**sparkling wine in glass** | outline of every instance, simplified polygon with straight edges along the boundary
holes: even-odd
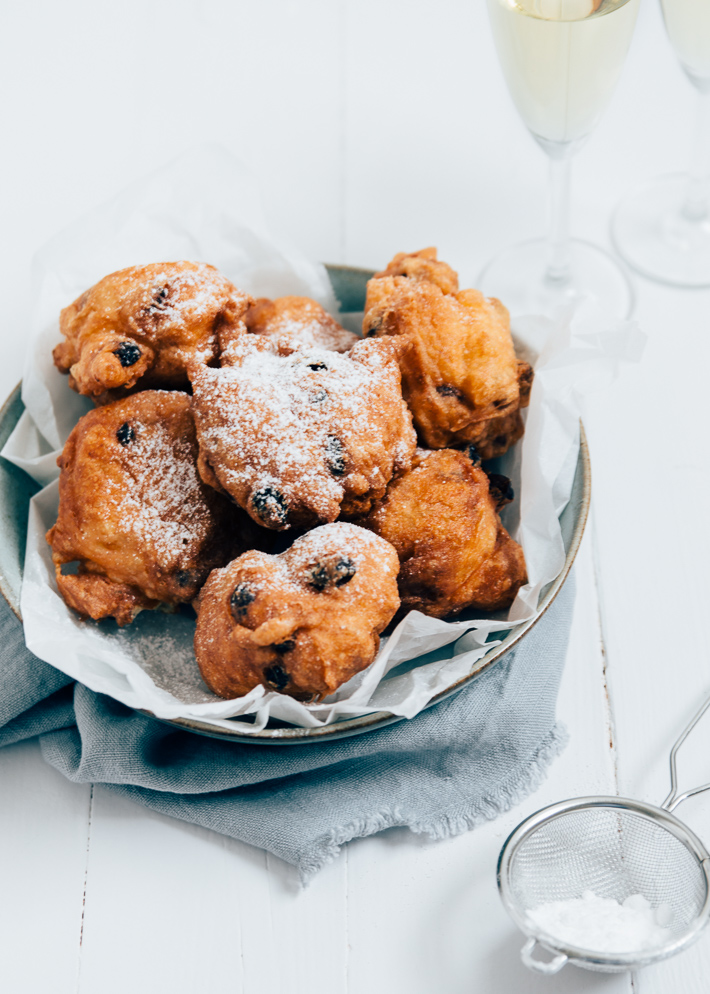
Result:
[[[554,313],[560,306],[591,292],[610,314],[625,316],[632,312],[634,300],[633,289],[625,272],[603,248],[569,237],[569,186],[571,158],[596,126],[610,99],[622,69],[636,21],[639,0],[487,0],[493,35],[509,90],[521,117],[550,160],[551,217],[548,237],[520,244],[504,251],[487,265],[478,280],[483,292],[501,298],[513,313],[535,312]]]
[[[669,39],[679,61],[695,90],[698,107],[694,148],[687,173],[659,177],[641,186],[621,202],[614,216],[612,230],[617,249],[638,272],[658,281],[682,287],[710,286],[710,0],[662,0],[662,9]]]

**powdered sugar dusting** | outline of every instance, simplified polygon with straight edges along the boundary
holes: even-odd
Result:
[[[374,563],[384,570],[391,570],[393,563],[398,570],[398,559],[394,546],[373,532],[353,523],[343,522],[336,522],[317,527],[295,541],[289,552],[289,564],[291,569],[300,572],[306,559],[310,565],[313,558],[345,553],[354,558],[356,564]]]
[[[395,549],[391,544],[372,532],[357,525],[345,522],[334,522],[314,529],[296,541],[288,552],[288,567],[293,579],[302,583],[310,583],[314,564],[330,560],[345,558],[353,564],[357,574],[366,571],[367,575],[377,580],[367,585],[367,597],[382,606],[386,601],[384,594],[387,585],[382,583],[388,578],[394,579],[399,571],[399,560]]]
[[[299,349],[316,347],[339,352],[347,352],[360,338],[345,329],[318,303],[310,298],[290,296],[271,300],[261,298],[251,306],[246,317],[246,323],[249,331],[277,343],[282,351],[294,351]]]
[[[194,322],[216,313],[220,310],[226,297],[236,293],[242,297],[246,296],[235,289],[231,282],[212,266],[205,263],[166,264],[163,268],[153,265],[144,268],[143,280],[139,284],[146,301],[146,310],[151,314],[165,318],[177,328],[184,329]]]
[[[105,630],[104,637],[116,645],[125,656],[139,664],[150,679],[162,690],[169,692],[180,700],[188,701],[194,704],[215,702],[220,699],[209,690],[202,679],[196,662],[193,645],[195,624],[193,615],[184,609],[175,613],[166,614],[161,611],[142,612],[129,627],[113,631]]]
[[[361,342],[348,357],[314,347],[283,356],[266,339],[249,335],[238,340],[231,352],[233,365],[219,369],[191,367],[195,413],[200,449],[226,490],[258,520],[258,508],[253,507],[254,494],[281,495],[290,514],[322,521],[335,520],[346,492],[365,494],[373,487],[383,488],[391,476],[394,462],[405,462],[415,445],[410,416],[401,398],[398,368],[387,348],[378,342]]]
[[[174,365],[183,366],[190,360],[209,362],[238,335],[247,333],[243,318],[251,299],[213,266],[198,262],[183,261],[132,267],[107,277],[88,291],[84,298],[93,305],[85,311],[78,310],[77,326],[93,329],[93,333],[102,334],[113,326],[116,331],[140,342],[148,342],[157,352],[158,374],[174,373]],[[93,313],[100,306],[100,313]]]
[[[325,326],[320,322],[313,320],[300,322],[292,319],[282,322],[276,331],[268,337],[278,341],[281,348],[298,349],[317,347],[336,352],[347,352],[360,338],[354,334],[340,327]]]
[[[193,553],[195,544],[203,541],[213,525],[212,513],[205,499],[205,485],[198,475],[194,439],[177,433],[169,418],[147,424],[138,417],[130,420],[133,438],[121,451],[124,473],[119,488],[114,483],[114,493],[109,492],[109,500],[117,505],[117,516],[124,530],[132,532],[152,553],[159,564],[166,567],[186,552]]]

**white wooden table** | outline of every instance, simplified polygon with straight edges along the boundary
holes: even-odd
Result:
[[[660,802],[668,789],[665,756],[676,731],[710,687],[707,598],[710,594],[706,382],[710,359],[710,292],[678,292],[638,280],[638,319],[649,338],[642,365],[627,368],[610,392],[591,401],[586,420],[593,462],[593,513],[577,564],[578,597],[558,712],[572,738],[541,789],[503,818],[448,842],[430,843],[399,829],[353,843],[302,892],[291,868],[257,850],[160,816],[96,788],[70,784],[42,761],[34,741],[0,750],[0,990],[9,994],[227,991],[248,994],[390,994],[506,994],[584,991],[703,994],[710,989],[710,932],[685,955],[634,976],[600,976],[568,968],[552,980],[530,976],[518,959],[521,937],[506,916],[495,889],[494,864],[507,833],[528,813],[555,799],[593,792],[627,794]],[[272,225],[314,259],[380,267],[398,250],[436,244],[469,286],[488,257],[509,243],[541,233],[545,224],[545,161],[514,113],[493,50],[483,0],[265,0],[260,4],[238,0],[123,0],[122,4],[38,0],[33,4],[6,4],[0,38],[2,166],[0,300],[3,310],[0,391],[4,396],[21,376],[32,254],[51,234],[131,181],[202,140],[218,139],[259,172]],[[611,108],[574,165],[575,233],[605,244],[610,210],[626,190],[645,177],[683,169],[689,148],[693,97],[665,39],[656,3],[646,0],[622,81]],[[682,758],[686,785],[709,779],[709,726]],[[700,796],[681,809],[683,817],[710,842],[710,800]]]

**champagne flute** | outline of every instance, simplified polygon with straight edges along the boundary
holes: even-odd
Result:
[[[645,184],[622,201],[613,217],[612,232],[617,249],[637,271],[655,280],[681,287],[710,286],[710,0],[661,0],[667,33],[677,58],[696,91],[697,119],[694,147],[688,173],[661,177]]]
[[[610,99],[621,72],[636,20],[640,0],[487,0],[496,48],[513,101],[525,123],[550,160],[550,224],[547,238],[530,241],[505,250],[485,267],[478,280],[484,293],[500,298],[513,313],[535,312],[549,314],[586,293],[592,293],[610,314],[627,317],[634,308],[634,291],[624,269],[602,248],[569,236],[570,160],[597,124]]]

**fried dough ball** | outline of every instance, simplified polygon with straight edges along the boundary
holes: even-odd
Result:
[[[446,263],[437,259],[437,250],[433,246],[413,253],[397,253],[383,271],[375,274],[374,278],[393,276],[403,276],[416,281],[426,281],[434,283],[445,293],[456,293],[459,288],[457,273]]]
[[[189,370],[193,388],[193,405],[200,450],[198,467],[204,481],[227,493],[262,526],[279,531],[295,527],[305,528],[335,520],[339,515],[352,516],[367,513],[373,499],[383,495],[393,472],[408,468],[417,443],[410,414],[402,398],[396,343],[385,341],[358,342],[347,355],[312,348],[282,356],[268,339],[246,334],[235,344],[230,365],[215,369],[193,363]]]
[[[527,577],[523,551],[502,526],[497,511],[513,497],[508,478],[495,475],[489,476],[462,452],[445,449],[437,451],[417,450],[411,471],[399,476],[391,482],[384,498],[376,503],[368,517],[361,522],[392,544],[398,552],[401,564],[399,587],[403,611],[415,609],[432,616],[441,618],[456,614],[469,607],[490,611],[509,607]]]
[[[188,389],[186,366],[189,360],[213,362],[235,337],[246,332],[243,319],[252,298],[239,290],[212,265],[183,261],[131,267],[106,276],[60,313],[60,329],[65,338],[53,351],[54,362],[60,371],[69,373],[69,384],[76,392],[92,397],[98,404],[121,398],[134,389]]]
[[[510,444],[522,435],[522,422],[518,410],[528,402],[532,370],[529,364],[516,360],[507,309],[498,301],[472,289],[446,294],[435,283],[394,276],[369,280],[363,329],[366,336],[396,336],[408,346],[400,352],[403,392],[412,413],[419,436],[428,447],[439,448],[469,442],[478,446],[484,459],[502,454]]]
[[[248,331],[265,337],[278,344],[281,352],[298,350],[303,348],[318,347],[338,352],[346,352],[361,338],[343,327],[319,304],[310,298],[293,296],[287,296],[272,300],[260,297],[250,307],[246,314],[245,321]]]
[[[212,569],[225,564],[247,547],[237,537],[237,520],[246,519],[248,529],[257,530],[240,511],[200,480],[196,465],[197,445],[189,398],[184,392],[146,391],[96,409],[82,417],[70,435],[58,462],[61,468],[59,518],[46,537],[52,547],[58,588],[67,604],[82,615],[97,619],[113,616],[120,626],[130,623],[142,609],[191,601]],[[78,561],[78,573],[64,575],[62,566]]]
[[[213,692],[224,698],[240,697],[259,685],[308,702],[328,695],[374,660],[379,644],[379,636],[399,607],[396,578],[399,567],[396,551],[384,540],[356,525],[338,522],[319,527],[296,540],[288,550],[276,557],[252,550],[210,576],[199,597],[194,649],[203,678]]]

